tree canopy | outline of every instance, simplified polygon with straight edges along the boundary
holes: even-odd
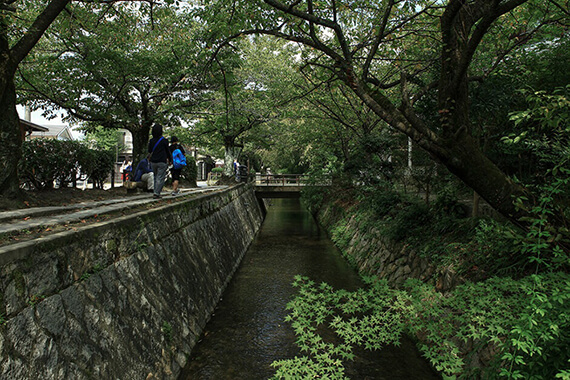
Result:
[[[470,82],[483,80],[515,52],[536,42],[564,35],[567,12],[556,3],[519,0],[478,0],[467,2],[454,0],[444,3],[433,1],[308,1],[283,2],[275,0],[255,1],[209,1],[201,16],[213,25],[218,37],[225,41],[247,34],[268,34],[294,42],[303,47],[302,59],[304,63],[324,68],[350,88],[356,96],[393,129],[406,135],[504,215],[517,223],[526,211],[513,206],[513,197],[528,197],[527,189],[515,182],[481,150],[470,115]],[[431,96],[436,100],[427,118],[418,111],[419,104]],[[224,13],[233,15],[226,23],[228,30],[223,37],[219,35],[221,18],[215,15]]]
[[[87,122],[86,127],[125,128],[133,134],[135,157],[145,153],[150,129],[155,122],[167,125],[179,125],[183,113],[195,103],[200,93],[205,87],[202,80],[203,68],[198,64],[202,50],[198,37],[201,28],[188,15],[168,6],[156,6],[151,8],[137,4],[122,4],[76,4],[63,16],[58,19],[42,42],[21,66],[19,87],[22,101],[27,101],[35,108],[42,108],[49,116],[55,107],[64,109],[68,112],[69,120]]]

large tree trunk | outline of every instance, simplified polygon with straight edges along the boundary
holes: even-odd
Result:
[[[17,42],[11,46],[8,33],[11,26],[7,22],[13,18],[4,14],[0,18],[0,196],[13,198],[20,197],[18,172],[17,168],[21,155],[21,149],[22,137],[20,132],[19,119],[16,108],[16,93],[14,83],[14,76],[17,68],[20,63],[37,43],[49,26],[71,0],[51,0]]]
[[[148,153],[149,133],[150,129],[149,127],[141,126],[142,127],[128,129],[132,133],[133,147],[133,162],[137,163],[145,157],[146,157]]]
[[[476,192],[496,210],[516,224],[520,224],[520,219],[524,214],[524,210],[517,210],[514,204],[515,197],[528,196],[523,187],[514,182],[481,152],[475,140],[470,136],[465,135],[448,146],[449,156],[445,158],[438,157],[447,168],[467,185]]]
[[[18,169],[18,164],[21,154],[22,135],[20,131],[19,120],[16,108],[16,93],[14,83],[14,76],[16,65],[10,55],[10,48],[7,33],[7,25],[4,24],[4,16],[0,22],[0,195],[6,197],[15,198],[20,195],[19,186]]]
[[[374,112],[395,129],[408,135],[412,140],[475,191],[495,209],[516,224],[521,224],[520,217],[524,215],[524,210],[517,210],[513,203],[517,197],[528,196],[524,188],[514,182],[491,161],[479,148],[477,143],[470,133],[468,81],[468,69],[472,55],[485,32],[485,28],[500,14],[483,9],[478,9],[457,0],[452,0],[447,7],[442,20],[442,38],[441,69],[438,90],[438,110],[440,117],[440,126],[439,131],[429,128],[414,112],[413,108],[405,102],[398,109],[389,98],[356,78],[351,65],[344,65],[338,75]],[[478,13],[487,11],[492,15],[477,25],[478,33],[470,34],[473,27],[482,16]],[[512,0],[511,7],[526,0]],[[491,2],[481,1],[487,7]]]
[[[226,143],[225,146],[224,169],[224,175],[230,177],[234,175],[234,170],[233,166],[234,160],[238,159],[240,151],[240,148],[236,147],[235,145]]]
[[[16,108],[16,94],[13,79],[13,75],[6,74],[5,65],[0,64],[0,101],[0,137],[0,195],[10,198],[17,198],[21,196],[19,189],[18,164],[21,157],[21,152],[22,136],[20,130],[18,114]]]

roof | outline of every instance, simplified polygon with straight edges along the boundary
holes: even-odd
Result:
[[[26,120],[20,119],[20,125],[24,127],[24,129],[28,132],[45,132],[49,131],[49,129],[45,127],[39,125]]]
[[[35,137],[54,138],[62,140],[72,140],[73,138],[71,133],[71,129],[65,125],[49,125],[46,129],[46,131],[42,131],[32,132],[31,137]]]

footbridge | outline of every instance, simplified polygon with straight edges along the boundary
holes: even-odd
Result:
[[[309,176],[298,174],[256,174],[254,184],[255,182],[255,193],[257,198],[299,198],[302,190],[304,187],[309,185],[314,186],[314,182],[309,184]],[[322,181],[325,183],[315,185],[319,186],[326,186],[330,185],[329,181]]]

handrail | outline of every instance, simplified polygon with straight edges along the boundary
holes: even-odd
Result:
[[[308,176],[300,174],[256,174],[256,186],[301,186],[305,185]]]

